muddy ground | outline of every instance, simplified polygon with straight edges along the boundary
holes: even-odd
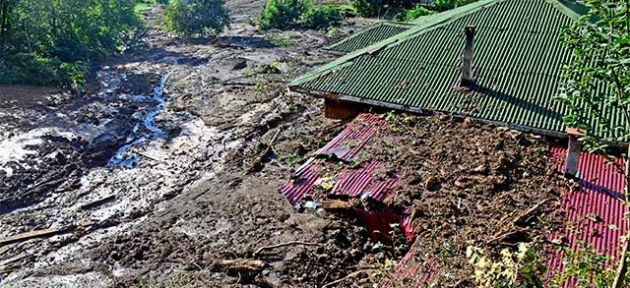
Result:
[[[383,116],[389,123],[389,127],[378,133],[365,147],[355,160],[356,165],[377,161],[386,164],[374,172],[374,177],[385,178],[394,175],[400,179],[396,187],[396,195],[385,200],[385,204],[394,211],[403,211],[412,218],[416,240],[413,261],[420,263],[428,261],[440,267],[429,283],[437,287],[478,287],[471,277],[475,272],[466,251],[484,251],[487,258],[499,263],[503,261],[502,250],[517,252],[520,245],[524,245],[535,255],[531,273],[542,283],[546,283],[544,266],[546,253],[556,247],[546,239],[562,225],[563,213],[560,207],[560,196],[569,183],[556,169],[557,165],[550,154],[548,140],[537,136],[465,119],[446,116],[420,117],[405,115],[388,114]],[[518,287],[528,287],[523,277],[532,275],[516,275]]]
[[[218,38],[185,43],[163,31],[156,23],[161,10],[158,6],[145,15],[150,24],[142,43],[121,55],[99,64],[82,95],[31,87],[0,87],[0,150],[0,238],[47,229],[50,233],[34,239],[3,244],[0,248],[0,287],[122,287],[155,285],[220,287],[247,285],[266,287],[309,287],[330,282],[358,269],[370,249],[366,233],[350,219],[297,213],[276,190],[286,180],[291,168],[338,131],[339,125],[322,117],[320,100],[286,93],[284,84],[296,76],[335,57],[317,49],[331,41],[326,31],[275,31],[263,33],[248,22],[259,13],[264,1],[226,1],[234,23]],[[231,260],[244,258],[264,262],[264,266],[235,267]],[[348,23],[338,29],[342,34],[359,26]],[[295,241],[305,243],[278,247],[263,247]],[[275,153],[268,153],[267,143],[273,140]]]

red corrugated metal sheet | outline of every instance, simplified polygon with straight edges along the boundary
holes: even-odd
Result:
[[[360,152],[370,138],[380,129],[387,127],[388,124],[377,116],[373,114],[360,114],[355,120],[348,124],[344,130],[326,145],[316,152],[317,155],[335,155],[336,157],[345,161],[349,161]]]
[[[357,155],[370,139],[380,129],[387,128],[387,122],[372,114],[361,114],[325,146],[316,152],[316,156],[310,159],[295,171],[290,181],[280,188],[280,192],[287,198],[292,205],[300,203],[307,196],[311,196],[318,179],[331,176],[329,171],[336,171],[332,176],[335,184],[328,195],[346,195],[357,199],[367,193],[371,199],[381,202],[393,193],[397,180],[394,176],[384,179],[377,179],[373,174],[381,164],[375,161],[370,162],[360,167],[350,167],[342,162],[349,162]],[[390,224],[395,223],[400,224],[404,234],[410,241],[413,237],[411,222],[406,216],[396,214],[384,207],[369,211],[355,208],[353,214],[365,223],[373,239],[380,240],[379,233],[386,235],[390,230]],[[320,157],[333,155],[336,157]],[[338,165],[344,166],[340,169]],[[337,159],[342,160],[341,164]]]
[[[423,259],[415,259],[418,247],[415,244],[410,251],[405,256],[397,265],[394,269],[394,273],[392,273],[379,284],[379,287],[385,288],[418,287],[425,287],[427,282],[435,280],[436,276],[442,274],[442,269],[436,261],[431,258]]]
[[[326,167],[330,171],[338,171],[334,177],[335,184],[330,194],[343,194],[353,197],[361,197],[364,193],[368,193],[370,197],[381,202],[394,192],[394,188],[397,181],[395,177],[384,179],[377,179],[372,174],[380,166],[378,162],[371,162],[361,167],[355,167],[351,168],[346,165],[341,169],[337,168],[338,163],[326,159],[312,158],[295,171],[290,182],[281,187],[280,192],[293,204],[300,202],[303,198],[311,193],[317,180],[321,177]],[[317,151],[316,156],[333,155],[344,161],[349,161],[356,156],[370,139],[378,130],[387,127],[387,122],[372,114],[361,114],[325,146]]]
[[[562,198],[562,207],[567,212],[565,228],[551,235],[550,240],[562,239],[573,251],[577,251],[578,247],[590,246],[600,253],[611,258],[610,264],[615,265],[621,251],[621,236],[625,234],[627,229],[625,215],[625,204],[623,200],[623,190],[625,186],[625,178],[613,165],[609,165],[603,157],[589,153],[581,153],[578,170],[578,176],[581,188],[575,191],[567,191]],[[560,251],[552,251],[546,260],[549,273],[556,274],[563,268],[564,253]],[[563,160],[567,152],[565,148],[552,147],[551,152],[558,161],[558,168],[562,170]],[[575,287],[575,278],[566,282],[564,287]],[[618,164],[623,165],[622,159],[617,159]]]

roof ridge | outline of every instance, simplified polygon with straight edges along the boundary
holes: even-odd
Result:
[[[404,22],[392,21],[378,21],[370,26],[360,30],[340,40],[327,45],[322,48],[325,50],[331,50],[331,47],[337,46],[352,40],[357,37],[362,36],[362,34],[376,29],[380,27],[385,25],[404,28],[410,28],[415,26],[416,24]]]
[[[331,62],[309,72],[301,76],[289,83],[289,87],[293,87],[331,72],[336,68],[344,67],[352,64],[352,60],[366,54],[372,54],[383,49],[387,49],[395,46],[416,36],[427,32],[452,21],[495,5],[511,1],[538,1],[545,2],[551,5],[560,12],[572,19],[578,18],[582,13],[576,10],[587,9],[584,5],[566,0],[482,0],[447,11],[433,15],[427,16],[424,23],[417,23],[411,26],[408,30],[358,50],[354,51],[342,56]],[[380,22],[382,26],[384,22]]]

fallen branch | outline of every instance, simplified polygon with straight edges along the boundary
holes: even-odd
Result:
[[[535,205],[517,217],[511,222],[515,225],[516,225],[521,222],[522,222],[528,218],[535,212],[543,205],[550,200],[550,198],[546,198]]]
[[[251,166],[247,173],[249,173],[253,172],[260,168],[260,167],[264,161],[269,155],[272,151],[273,147],[273,145],[281,131],[279,128],[278,130],[271,140],[267,143],[266,144],[266,148],[262,154],[261,153]]]
[[[64,232],[66,229],[49,228],[49,229],[36,230],[18,234],[0,239],[0,246],[1,246],[13,243],[25,241],[30,239],[37,238],[52,236]]]
[[[365,273],[370,272],[376,270],[374,269],[363,269],[365,270],[361,270],[353,272],[344,277],[334,281],[328,283],[320,287],[323,287],[321,288],[331,287],[342,282],[357,276],[361,274],[361,273]]]
[[[292,242],[288,242],[274,245],[265,246],[261,247],[254,252],[253,255],[255,256],[259,254],[263,251],[268,250],[279,248],[292,245],[296,245],[313,246],[322,245],[319,243],[304,242],[298,241],[290,241]]]
[[[341,210],[346,211],[352,209],[352,205],[353,204],[348,201],[340,200],[335,200],[325,200],[320,203],[320,207],[326,210],[336,211]]]
[[[506,238],[517,234],[522,233],[529,231],[529,229],[527,228],[521,228],[519,229],[510,231],[506,233],[498,234],[500,235],[495,234],[495,236],[485,242],[488,244],[498,241],[500,241]]]
[[[80,207],[81,210],[87,210],[101,205],[110,201],[116,200],[115,199],[116,195],[110,195],[108,196],[94,201],[89,203],[87,203],[81,206]]]
[[[216,265],[220,268],[224,270],[236,272],[258,273],[263,270],[266,265],[266,263],[260,260],[246,259],[237,259],[235,260],[222,260],[217,262]]]

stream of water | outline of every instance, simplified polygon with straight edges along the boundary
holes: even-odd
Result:
[[[126,144],[120,147],[108,162],[108,167],[120,167],[131,168],[135,166],[139,163],[139,159],[138,155],[129,149],[143,144],[144,142],[154,140],[162,140],[166,138],[166,133],[156,125],[155,120],[156,116],[161,112],[165,105],[164,90],[165,85],[168,79],[168,75],[166,75],[161,78],[160,82],[153,90],[153,94],[149,99],[158,103],[151,109],[148,112],[140,123],[135,124],[131,134],[127,136]]]

